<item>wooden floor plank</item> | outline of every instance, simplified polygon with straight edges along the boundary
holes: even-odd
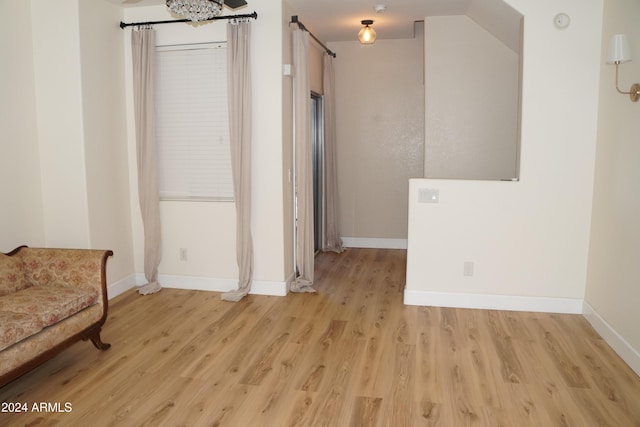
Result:
[[[609,347],[582,316],[554,314],[407,306],[402,304],[405,276],[406,250],[350,249],[341,254],[327,253],[316,256],[315,294],[291,294],[286,297],[250,295],[238,303],[222,302],[218,293],[170,289],[144,297],[131,291],[111,301],[109,316],[102,337],[113,346],[103,353],[86,343],[79,343],[0,390],[0,402],[72,403],[72,412],[0,413],[0,425],[5,426],[239,426],[447,426],[640,426],[640,379]]]

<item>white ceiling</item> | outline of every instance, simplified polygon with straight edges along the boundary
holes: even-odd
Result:
[[[317,36],[325,42],[354,40],[361,26],[361,20],[370,19],[374,21],[372,27],[376,30],[378,39],[386,39],[409,38],[413,37],[413,22],[422,21],[426,16],[449,15],[457,15],[464,14],[471,0],[300,0],[288,0],[301,21]],[[377,13],[374,8],[378,4],[386,6],[386,11],[382,13]]]
[[[287,0],[300,21],[323,42],[355,40],[361,25],[360,21],[366,19],[374,20],[373,26],[377,33],[378,39],[412,38],[414,34],[414,22],[423,20],[428,16],[466,15],[495,36],[517,53],[520,48],[520,27],[521,15],[501,0]],[[121,4],[125,7],[157,5],[165,4],[165,0],[108,0],[113,3]],[[374,6],[383,4],[387,7],[385,13],[377,13]],[[251,3],[266,0],[248,0],[247,10],[251,10]]]
[[[375,20],[373,26],[377,33],[377,39],[413,38],[414,34],[414,22],[423,20],[429,16],[466,15],[499,39],[506,45],[516,52],[520,50],[520,23],[522,16],[516,11],[501,0],[287,0],[306,27],[320,39],[326,42],[355,40],[363,19]],[[386,5],[386,11],[380,14],[375,11],[376,5]]]

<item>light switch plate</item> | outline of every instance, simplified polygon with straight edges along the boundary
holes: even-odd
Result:
[[[418,203],[439,203],[439,189],[429,188],[419,188],[419,194]]]

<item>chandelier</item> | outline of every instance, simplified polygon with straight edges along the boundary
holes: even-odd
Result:
[[[214,17],[221,16],[223,0],[166,0],[166,5],[171,12],[191,21],[201,21],[208,20]]]

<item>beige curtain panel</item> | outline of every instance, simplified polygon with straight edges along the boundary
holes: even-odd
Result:
[[[236,251],[239,274],[238,289],[223,294],[221,298],[228,301],[238,301],[248,294],[251,288],[253,273],[253,247],[251,231],[251,134],[252,118],[251,111],[252,107],[250,61],[250,22],[228,22],[227,27],[227,49],[229,127],[233,181],[236,213]]]
[[[324,123],[325,173],[325,232],[326,238],[324,244],[322,245],[323,251],[330,251],[338,253],[343,252],[342,240],[339,232],[338,209],[337,153],[336,127],[335,110],[335,80],[333,63],[334,57],[326,53],[323,57]]]
[[[157,174],[155,130],[155,94],[155,31],[151,29],[142,29],[132,32],[132,46],[134,101],[138,178],[138,192],[144,232],[144,270],[147,283],[138,288],[138,292],[144,295],[157,292],[162,288],[157,280],[159,266],[161,259],[161,231]]]
[[[295,178],[296,188],[295,187],[297,213],[296,228],[296,261],[297,275],[291,286],[291,292],[315,292],[312,286],[314,275],[314,239],[313,206],[312,160],[311,145],[311,106],[309,72],[309,34],[305,31],[296,28],[293,32],[293,59],[295,70],[293,82],[294,112],[294,124],[295,164],[296,174]]]

